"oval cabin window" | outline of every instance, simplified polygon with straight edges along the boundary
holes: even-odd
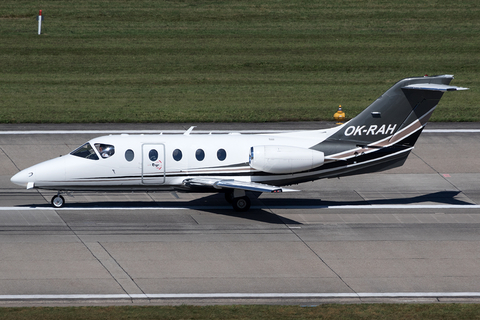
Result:
[[[205,154],[203,150],[201,149],[197,149],[197,150],[195,154],[196,159],[199,161],[203,161],[205,157]]]
[[[173,152],[173,156],[174,160],[179,161],[182,159],[182,154],[181,150],[177,149],[176,148]]]
[[[218,160],[223,161],[226,159],[226,151],[223,149],[219,149],[217,152],[217,156]]]
[[[129,162],[131,162],[134,158],[134,154],[133,150],[129,149],[127,151],[126,149],[125,155],[125,159]]]
[[[152,161],[156,161],[158,158],[158,154],[157,150],[153,149],[151,151],[150,149],[149,155],[149,159]]]

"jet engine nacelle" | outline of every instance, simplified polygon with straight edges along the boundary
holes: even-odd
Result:
[[[249,162],[250,166],[254,169],[270,173],[293,173],[311,169],[319,166],[324,163],[324,154],[323,152],[310,149],[288,146],[263,145],[251,147]]]

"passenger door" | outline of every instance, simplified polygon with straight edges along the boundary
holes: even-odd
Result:
[[[142,184],[161,184],[165,183],[165,148],[164,144],[142,144]]]

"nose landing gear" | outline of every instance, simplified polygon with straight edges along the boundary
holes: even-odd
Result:
[[[63,196],[59,194],[56,195],[51,198],[51,202],[52,206],[56,208],[60,208],[64,206],[65,202],[65,200]]]

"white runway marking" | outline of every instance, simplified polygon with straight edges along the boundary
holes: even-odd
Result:
[[[436,205],[408,205],[394,204],[390,205],[350,205],[328,206],[308,206],[310,205],[302,206],[253,206],[250,208],[255,209],[344,209],[348,210],[369,209],[476,209],[476,210],[480,209],[480,205],[471,204],[469,205],[444,205],[440,204]],[[202,206],[180,207],[138,207],[134,206],[130,207],[66,207],[62,208],[44,207],[37,207],[33,206],[29,207],[23,207],[19,206],[17,207],[0,207],[0,211],[22,211],[45,210],[49,211],[51,210],[68,211],[111,210],[200,210],[223,209],[231,210],[231,206]]]
[[[30,135],[53,134],[125,134],[182,134],[187,130],[56,130],[58,131],[52,130],[32,130],[30,131],[0,131],[0,135]],[[237,132],[247,134],[252,134],[259,133],[263,134],[268,133],[293,132],[298,131],[310,131],[315,129],[309,129],[305,130],[232,130],[234,131],[226,130],[194,130],[191,134],[210,134],[208,133],[223,134],[233,132]],[[426,129],[422,132],[429,133],[480,133],[480,129]]]
[[[101,210],[184,210],[204,208],[227,208],[231,209],[231,207],[215,207],[210,207],[66,207],[62,208],[44,207],[0,207],[0,211],[24,211],[45,210],[49,211],[53,210],[68,211],[78,211]]]
[[[210,299],[260,299],[264,298],[269,299],[296,298],[384,298],[480,298],[480,292],[394,292],[390,293],[213,293],[199,294],[195,293],[185,294],[55,294],[15,295],[0,295],[0,301],[11,300],[86,300],[92,299],[96,300],[105,299]]]
[[[325,208],[332,209],[389,209],[480,209],[480,205],[440,205],[442,204],[436,205],[409,205],[393,204],[391,205],[356,205],[334,206],[328,206]],[[323,208],[318,206],[312,206],[311,208]],[[301,208],[309,208],[311,207],[306,206]]]
[[[426,129],[422,131],[428,133],[476,133],[480,132],[480,129]]]

